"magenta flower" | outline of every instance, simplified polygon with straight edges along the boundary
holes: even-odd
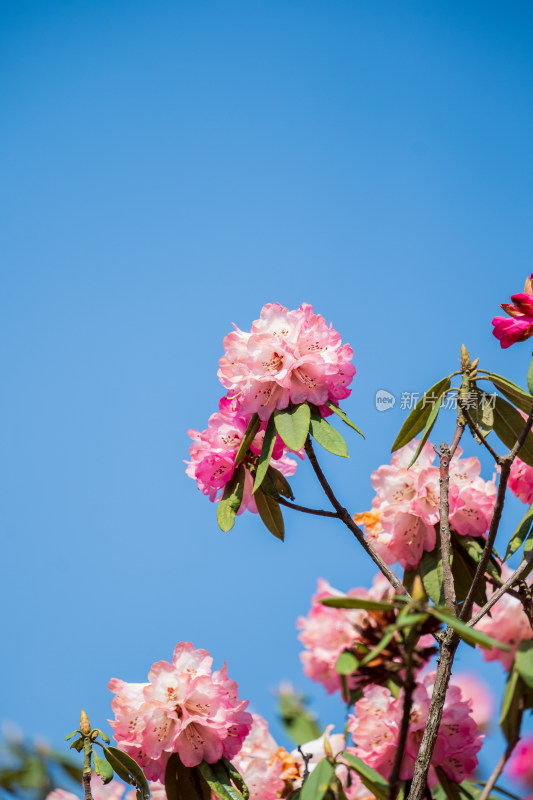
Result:
[[[254,322],[249,333],[237,328],[224,339],[225,355],[220,359],[218,375],[222,383],[228,390],[228,396],[236,399],[243,414],[257,413],[265,421],[275,409],[285,409],[291,402],[298,404],[308,401],[320,407],[330,400],[337,404],[350,394],[349,386],[356,369],[351,363],[353,352],[349,345],[341,345],[341,338],[337,331],[327,324],[322,316],[314,313],[311,305],[305,303],[297,310],[290,311],[278,303],[264,305],[259,319]]]
[[[533,468],[518,458],[512,464],[508,482],[508,486],[512,493],[528,506],[533,502]]]
[[[500,306],[511,318],[501,317],[496,317],[491,321],[494,327],[493,334],[500,342],[501,348],[507,348],[517,342],[525,341],[533,335],[533,300],[532,275],[526,279],[524,292],[511,296],[512,304],[504,303]]]
[[[149,779],[162,781],[169,756],[176,752],[185,766],[192,767],[203,762],[214,763],[224,756],[232,759],[239,750],[250,729],[252,718],[245,710],[248,701],[238,701],[237,684],[228,678],[225,665],[223,669],[211,672],[212,658],[206,651],[194,649],[191,643],[179,643],[175,649],[172,663],[161,661],[154,664],[149,674],[149,682],[145,684],[130,684],[113,678],[108,686],[116,695],[112,703],[115,720],[110,720],[118,745],[139,762]]]

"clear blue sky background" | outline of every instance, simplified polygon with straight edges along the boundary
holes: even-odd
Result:
[[[530,2],[371,2],[208,2],[97,2],[11,2],[2,3],[0,32],[1,288],[1,433],[2,601],[1,716],[59,745],[85,706],[94,724],[104,726],[110,711],[109,677],[141,682],[154,660],[169,658],[177,640],[191,640],[224,661],[253,707],[268,718],[279,738],[271,689],[287,678],[310,695],[324,723],[343,719],[340,706],[301,674],[295,619],[306,612],[319,575],[342,589],[371,583],[373,566],[338,522],[286,515],[286,543],[275,541],[252,514],[243,516],[229,535],[217,530],[215,509],[184,474],[189,428],[203,428],[221,393],[215,371],[231,321],[246,329],[265,302],[312,303],[354,347],[358,373],[346,409],[368,434],[365,443],[353,435],[349,462],[324,457],[324,467],[352,511],[370,507],[370,471],[388,460],[391,443],[405,415],[398,407],[380,414],[373,403],[376,390],[420,391],[456,367],[462,341],[490,367],[523,382],[531,348],[528,343],[503,353],[491,335],[491,318],[532,269],[533,157],[533,10]],[[323,503],[305,464],[293,482],[299,502]],[[498,688],[503,670],[465,652],[458,666],[475,666]],[[509,533],[523,509],[511,502],[504,524]],[[486,769],[500,751],[497,742],[481,758]],[[447,436],[454,421],[450,412],[437,438]]]

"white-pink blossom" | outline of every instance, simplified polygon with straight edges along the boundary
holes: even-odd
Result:
[[[236,755],[249,731],[252,721],[251,715],[245,711],[247,701],[238,701],[237,684],[228,678],[225,665],[221,670],[211,672],[212,658],[205,650],[194,650],[192,643],[181,643],[176,646],[172,663],[161,661],[152,666],[147,684],[129,684],[117,679],[110,680],[109,687],[116,695],[112,703],[115,719],[110,720],[118,745],[136,759],[150,780],[163,780],[165,767],[171,753],[177,753],[185,766],[196,766],[203,760],[213,764],[223,756],[231,758]]]
[[[436,543],[436,525],[440,519],[439,500],[440,496],[439,469],[433,464],[436,456],[432,445],[427,441],[413,467],[408,467],[418,445],[418,441],[413,441],[394,453],[390,464],[379,467],[371,476],[372,485],[376,492],[372,511],[354,515],[355,522],[365,525],[369,539],[387,564],[398,562],[406,568],[416,568],[424,552],[433,550]],[[486,481],[480,476],[481,466],[477,457],[461,458],[462,452],[458,447],[450,466],[450,480],[449,501],[451,526],[458,534],[479,537],[485,534],[490,524],[496,497],[496,488],[494,480]]]
[[[351,362],[353,351],[349,345],[342,345],[340,335],[322,316],[313,312],[313,307],[305,303],[298,309],[291,311],[277,303],[265,305],[248,333],[237,328],[224,339],[224,356],[220,359],[218,375],[229,396],[236,398],[244,414],[258,413],[261,419],[266,420],[275,409],[285,409],[291,401],[296,404],[308,401],[321,408],[328,400],[336,403],[350,395],[349,387],[356,369]]]
[[[390,776],[396,753],[403,707],[403,693],[396,699],[386,687],[374,686],[364,690],[363,696],[354,706],[354,714],[349,717],[348,729],[353,738],[353,752],[388,780]],[[447,693],[441,722],[428,777],[428,785],[433,786],[438,780],[434,769],[439,765],[453,781],[460,782],[470,777],[474,772],[478,763],[477,754],[482,745],[482,738],[471,712],[470,703],[463,698],[459,687],[451,683]],[[415,762],[426,723],[435,675],[431,673],[419,679],[414,693],[406,746],[400,770],[400,779],[407,780],[413,776]]]
[[[508,486],[511,492],[527,505],[533,504],[533,468],[518,458],[513,461],[508,481]]]

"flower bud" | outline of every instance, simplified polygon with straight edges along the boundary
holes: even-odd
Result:
[[[91,726],[88,718],[86,712],[82,709],[80,716],[80,731],[83,735],[88,736],[91,731]]]
[[[471,367],[471,360],[468,352],[464,344],[461,347],[461,370],[469,370]]]

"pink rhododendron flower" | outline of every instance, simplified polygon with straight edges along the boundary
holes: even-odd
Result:
[[[514,750],[510,761],[507,768],[507,772],[511,777],[520,782],[527,788],[533,788],[533,733],[519,741]]]
[[[398,738],[403,706],[402,693],[397,699],[384,687],[375,686],[364,689],[364,695],[354,706],[355,714],[349,717],[348,729],[353,738],[354,748],[347,748],[388,779],[392,771]],[[428,778],[428,785],[432,786],[437,783],[436,767],[440,766],[452,781],[461,782],[473,774],[478,764],[477,753],[482,745],[482,738],[472,715],[470,704],[465,701],[458,686],[451,683],[447,693],[440,726]],[[413,776],[415,763],[426,722],[435,676],[434,672],[419,679],[414,695],[405,753],[399,777],[405,781]]]
[[[254,714],[251,730],[245,740],[240,751],[232,762],[242,776],[250,792],[250,797],[259,800],[275,800],[281,796],[287,786],[291,786],[298,780],[300,773],[298,761],[283,748],[278,746],[269,731],[267,722],[260,715]]]
[[[114,780],[105,785],[100,777],[94,773],[91,776],[91,791],[93,800],[136,800],[136,790],[128,787],[120,781]],[[47,795],[46,800],[81,800],[78,796],[68,791],[61,789],[56,789]],[[150,791],[152,800],[166,800],[166,793],[163,784],[156,782],[150,782]]]
[[[233,476],[235,458],[251,416],[242,416],[235,402],[222,397],[219,404],[220,410],[209,417],[208,428],[201,432],[190,430],[189,435],[193,440],[189,452],[192,460],[187,463],[186,473],[197,482],[198,488],[213,501],[219,498],[226,484]],[[271,462],[272,466],[286,476],[294,474],[297,463],[287,455],[288,451],[281,438],[277,435]],[[253,481],[251,474],[246,470],[243,499],[238,514],[247,509],[257,513],[255,501],[252,493]],[[252,453],[260,454],[266,426],[264,423],[251,444]],[[301,459],[305,456],[297,454]]]
[[[507,671],[511,668],[520,642],[533,638],[533,632],[520,600],[508,594],[504,594],[491,609],[476,625],[476,629],[509,646],[511,651],[504,651],[495,647],[488,649],[480,648],[484,659],[488,661],[499,660]],[[502,565],[502,579],[506,580],[513,572],[506,565]],[[487,596],[490,597],[493,591],[487,585]]]
[[[454,673],[453,682],[460,687],[463,699],[469,703],[472,716],[481,732],[487,730],[493,717],[493,713],[495,705],[495,698],[488,684],[479,678],[478,673],[460,672]]]
[[[300,764],[300,771],[303,777],[305,770],[305,763],[301,753],[308,757],[307,764],[308,773],[311,773],[322,759],[328,755],[338,756],[345,749],[346,741],[344,734],[332,734],[334,725],[328,725],[324,733],[316,739],[301,745],[300,749],[293,750],[291,754],[296,762]],[[358,775],[352,771],[349,771],[346,765],[338,762],[335,772],[342,786],[348,800],[375,800],[374,797],[362,783]],[[302,779],[296,783],[296,788],[301,787]]]
[[[418,441],[413,441],[394,453],[390,465],[382,466],[371,475],[371,481],[376,493],[372,511],[354,515],[354,520],[359,524],[365,525],[368,537],[377,551],[389,565],[398,561],[406,568],[413,568],[417,566],[424,552],[433,550],[436,543],[435,525],[439,522],[439,468],[433,464],[436,456],[432,445],[428,441],[424,446],[415,464],[409,468],[409,464],[418,446]],[[458,447],[450,466],[450,521],[454,530],[460,535],[483,536],[490,525],[496,497],[495,481],[486,481],[480,477],[481,466],[477,457],[461,458],[462,452]]]
[[[296,623],[301,632],[298,637],[306,649],[301,654],[304,672],[309,678],[322,684],[329,694],[341,689],[341,679],[335,667],[339,656],[346,650],[356,651],[358,644],[373,648],[381,638],[383,628],[395,620],[395,613],[390,611],[390,618],[383,612],[376,612],[359,609],[340,609],[324,606],[320,601],[326,597],[345,596],[323,579],[319,579],[317,593],[312,599],[312,607],[307,617],[300,617]],[[397,648],[397,635],[383,653],[387,667],[381,668],[379,657],[366,669],[358,670],[346,678],[350,689],[357,689],[371,681],[377,683],[390,677],[390,662],[403,663],[401,655]],[[359,588],[350,590],[347,596],[377,600],[389,599],[394,593],[386,578],[380,572],[375,578],[370,590]],[[420,667],[433,653],[431,636],[422,636],[414,654]]]
[[[533,468],[524,462],[517,458],[512,464],[508,482],[508,486],[512,493],[528,506],[533,502]]]
[[[491,321],[494,327],[493,334],[500,342],[501,348],[507,348],[517,342],[525,341],[533,335],[533,299],[532,276],[526,279],[525,287],[523,293],[516,294],[511,297],[512,304],[504,303],[500,306],[511,318],[501,317],[496,317]]]
[[[204,760],[212,764],[224,756],[230,759],[236,755],[249,731],[252,721],[251,715],[245,711],[248,701],[239,701],[237,684],[228,678],[226,667],[211,673],[212,658],[205,650],[194,650],[192,643],[181,643],[176,646],[172,663],[161,661],[152,666],[147,684],[130,684],[113,678],[108,686],[116,695],[112,702],[115,719],[110,722],[119,746],[136,759],[150,780],[163,780],[165,767],[171,753],[177,753],[185,766],[196,766]]]
[[[237,399],[241,412],[248,415],[257,412],[262,420],[267,420],[274,410],[286,408],[291,401],[297,405],[306,401],[320,407],[330,400],[336,403],[350,395],[349,385],[355,373],[355,367],[350,363],[354,353],[349,345],[341,345],[341,338],[337,331],[327,324],[322,316],[314,313],[311,305],[305,303],[298,309],[290,311],[278,303],[265,305],[248,333],[237,328],[224,339],[224,356],[220,359],[218,375],[229,396]]]

